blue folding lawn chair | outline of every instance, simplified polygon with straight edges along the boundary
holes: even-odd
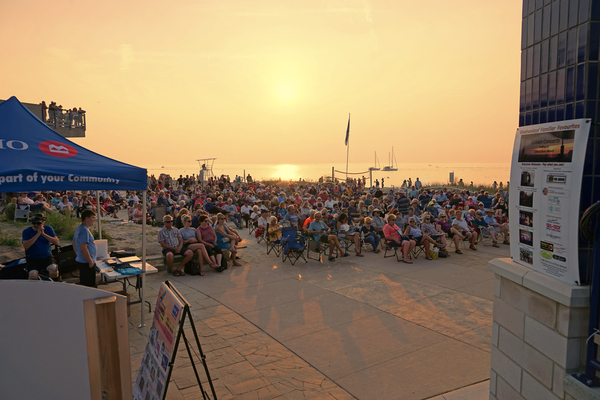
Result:
[[[297,236],[297,228],[293,226],[291,227],[286,227],[282,228],[282,237],[281,241],[282,251],[282,263],[289,259],[293,266],[297,260],[302,258],[306,264],[307,260],[304,253],[306,247],[305,238]]]

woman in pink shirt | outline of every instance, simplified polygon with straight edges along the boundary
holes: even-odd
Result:
[[[405,236],[401,236],[400,232],[400,228],[395,224],[396,218],[395,214],[390,214],[387,219],[387,224],[383,228],[383,232],[385,236],[387,243],[387,247],[400,247],[404,256],[402,261],[409,264],[413,263],[408,256],[416,244],[414,240],[412,240]]]

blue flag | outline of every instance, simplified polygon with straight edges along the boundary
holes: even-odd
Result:
[[[350,123],[350,114],[349,117],[347,128],[345,140],[345,145],[347,146],[349,141],[349,137]]]

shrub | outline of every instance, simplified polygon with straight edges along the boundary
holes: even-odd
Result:
[[[101,230],[102,234],[102,239],[103,239],[107,240],[109,244],[114,244],[114,239],[110,233],[106,231],[102,228]],[[91,232],[95,240],[97,240],[99,239],[98,230],[96,229],[92,229]]]
[[[4,212],[5,217],[6,215],[6,220],[9,221],[13,221],[14,219],[15,211],[16,207],[16,203],[15,202],[11,202],[5,207]]]
[[[47,212],[46,215],[46,220],[45,225],[52,227],[59,238],[63,240],[70,240],[73,238],[75,230],[80,222],[77,218],[74,218],[58,212]]]

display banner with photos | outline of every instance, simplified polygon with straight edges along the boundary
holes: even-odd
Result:
[[[163,399],[173,352],[173,345],[183,309],[183,305],[170,289],[163,283],[159,292],[155,308],[153,321],[148,340],[133,391],[133,400]]]
[[[514,261],[547,275],[571,284],[579,283],[578,242],[579,229],[578,224],[580,196],[584,163],[591,122],[588,118],[520,127],[516,135],[511,166],[510,193],[510,213],[511,255]]]

